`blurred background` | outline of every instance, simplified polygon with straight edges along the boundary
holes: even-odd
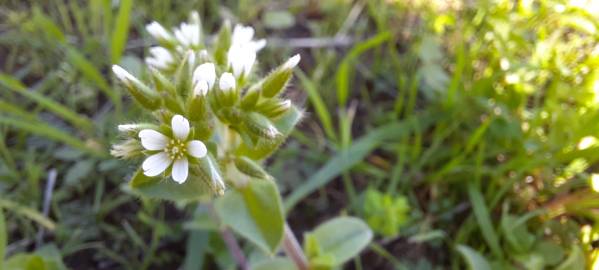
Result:
[[[306,109],[307,116],[285,145],[266,163],[282,190],[290,224],[298,235],[333,216],[348,214],[363,218],[376,233],[372,245],[343,269],[480,269],[486,263],[494,269],[599,269],[599,70],[599,0],[450,1],[398,0],[241,0],[237,1],[121,0],[0,0],[0,205],[5,217],[0,222],[0,255],[6,239],[4,269],[235,269],[234,263],[202,208],[141,199],[123,189],[135,165],[119,161],[107,154],[117,132],[115,125],[140,118],[140,111],[109,72],[111,64],[120,64],[139,77],[147,76],[143,60],[152,41],[143,27],[154,19],[169,28],[185,20],[191,10],[198,10],[207,36],[216,32],[224,20],[255,26],[257,37],[269,40],[266,49],[258,54],[259,74],[264,74],[297,52],[303,58],[286,95]],[[250,259],[259,252],[244,244]]]

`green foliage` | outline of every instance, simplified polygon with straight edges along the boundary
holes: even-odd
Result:
[[[467,263],[470,270],[490,270],[492,269],[490,265],[486,259],[479,253],[468,246],[458,245],[456,248],[465,259]]]
[[[357,218],[351,217],[337,217],[320,225],[312,231],[305,234],[305,240],[304,247],[311,265],[316,269],[332,269],[341,265],[360,253],[370,242],[373,236],[371,230],[364,222]]]
[[[376,232],[387,237],[393,237],[399,234],[400,227],[407,223],[409,216],[410,208],[406,197],[402,196],[393,197],[389,194],[384,194],[373,189],[365,191],[364,206],[364,214],[367,224]]]
[[[260,180],[256,179],[250,181],[246,187],[228,191],[224,196],[219,198],[216,202],[216,208],[222,222],[249,240],[267,253],[273,254],[278,248],[283,236],[284,224],[284,218],[280,196],[274,182],[265,180]]]

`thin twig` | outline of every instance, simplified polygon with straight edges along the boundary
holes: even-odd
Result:
[[[44,217],[48,217],[55,183],[56,182],[57,172],[54,168],[49,171],[45,188],[43,204],[42,209],[42,213]],[[36,248],[40,248],[43,243],[43,239],[45,231],[43,226],[40,225],[36,237]]]
[[[305,270],[309,269],[308,262],[304,253],[300,245],[293,232],[287,223],[285,223],[284,231],[283,248],[288,257],[292,260],[299,270]]]
[[[221,226],[219,232],[227,247],[230,253],[236,262],[238,266],[241,270],[249,270],[250,268],[246,258],[244,254],[236,240],[233,234],[229,228],[225,226]],[[208,203],[208,208],[213,218],[219,223],[220,222],[214,208],[214,206],[212,203]]]

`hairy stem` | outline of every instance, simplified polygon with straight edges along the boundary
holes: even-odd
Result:
[[[219,232],[229,251],[229,252],[236,262],[240,270],[249,270],[250,268],[246,258],[244,254],[236,240],[233,234],[229,228],[225,226],[221,226]],[[213,204],[209,202],[208,207],[213,218],[218,223],[220,223]]]
[[[304,253],[297,239],[287,223],[285,223],[283,244],[282,246],[284,251],[287,255],[295,264],[299,270],[309,270],[308,262]]]

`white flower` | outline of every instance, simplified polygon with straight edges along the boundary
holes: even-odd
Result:
[[[232,69],[233,73],[236,77],[245,76],[249,73],[256,59],[256,53],[266,45],[266,41],[263,39],[256,41],[252,40],[255,31],[251,26],[236,25],[232,34],[231,46],[230,47],[227,54],[228,64]]]
[[[297,66],[301,59],[300,55],[298,54],[296,54],[285,62],[283,66],[284,69],[292,69]]]
[[[235,89],[236,85],[235,77],[230,73],[227,72],[222,74],[219,80],[219,88],[224,91],[227,91]]]
[[[228,61],[228,65],[232,68],[233,73],[236,77],[247,76],[250,72],[253,66],[256,59],[256,51],[252,49],[251,45],[245,44],[233,44],[228,51],[227,56]]]
[[[158,69],[165,69],[169,67],[174,61],[174,59],[171,53],[166,49],[162,47],[156,46],[149,49],[149,52],[151,56],[146,58],[145,60],[147,64]]]
[[[205,82],[208,86],[207,90],[212,88],[214,85],[216,78],[216,72],[215,65],[212,63],[205,63],[200,65],[195,69],[193,73],[192,80],[194,85],[194,89],[200,82]]]
[[[255,31],[251,26],[244,26],[238,23],[233,30],[231,44],[234,45],[243,45],[247,44],[255,52],[256,52],[262,49],[266,44],[266,40],[262,39],[254,41],[252,39],[254,35]]]
[[[152,151],[158,151],[147,158],[142,164],[142,168],[145,175],[151,177],[156,176],[166,171],[168,167],[172,165],[171,171],[173,180],[180,184],[185,182],[188,176],[189,157],[198,158],[206,157],[207,149],[203,142],[196,140],[188,140],[190,129],[189,121],[181,115],[175,115],[171,121],[171,126],[173,134],[173,139],[153,129],[144,129],[139,132],[142,146],[147,150]]]
[[[166,30],[161,24],[155,21],[154,21],[149,24],[146,25],[146,29],[151,36],[158,40],[169,40],[173,39],[171,33]]]
[[[174,31],[175,36],[182,45],[186,47],[194,47],[200,45],[200,25],[196,23],[190,24],[192,23],[184,23],[186,22],[180,24],[179,28],[176,28]]]

